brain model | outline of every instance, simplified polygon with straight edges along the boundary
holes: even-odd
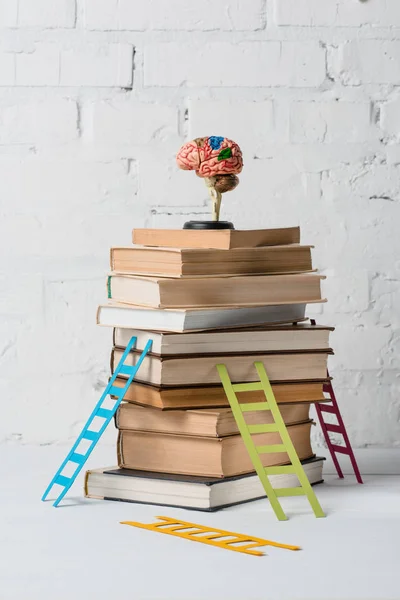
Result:
[[[179,168],[186,170],[194,170],[198,176],[204,179],[209,191],[213,204],[213,220],[218,221],[219,217],[222,193],[235,189],[239,183],[239,179],[236,175],[242,171],[243,165],[242,153],[239,146],[233,141],[223,137],[213,136],[208,137],[198,138],[183,145],[179,151],[176,158]]]

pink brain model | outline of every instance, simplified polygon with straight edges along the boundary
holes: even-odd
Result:
[[[240,148],[237,143],[227,138],[216,136],[197,138],[185,144],[180,149],[176,158],[179,168],[186,170],[194,170],[199,177],[204,178],[210,194],[213,204],[213,220],[218,221],[221,203],[222,193],[235,189],[239,183],[239,179],[235,176],[242,171],[243,165],[242,153]]]
[[[233,141],[226,138],[212,136],[210,137],[198,138],[183,145],[177,155],[177,163],[180,168],[184,170],[195,170],[198,176],[203,177],[212,177],[221,174],[237,174],[241,172],[243,167],[242,153],[239,146]]]

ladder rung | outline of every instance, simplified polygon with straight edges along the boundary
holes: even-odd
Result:
[[[99,417],[107,419],[112,418],[114,412],[107,409],[99,408],[98,410],[97,408],[96,415],[94,416],[99,416]]]
[[[99,436],[98,432],[95,432],[88,430],[82,434],[82,438],[85,439],[92,441],[96,441],[97,440]]]
[[[320,403],[319,406],[320,410],[324,412],[335,414],[336,414],[337,410],[336,412],[335,407],[328,404]]]
[[[284,444],[276,444],[274,445],[270,445],[256,446],[256,449],[259,454],[265,453],[286,452],[286,448]]]
[[[233,390],[236,392],[242,392],[257,391],[264,390],[264,388],[261,382],[254,382],[252,383],[248,383],[236,384],[232,385]]]
[[[123,387],[111,386],[109,389],[108,394],[119,397],[123,394],[124,389]]]
[[[306,495],[306,493],[302,487],[297,487],[295,488],[282,488],[274,489],[275,494],[277,497],[294,496]]]
[[[293,465],[282,465],[278,466],[273,466],[265,467],[264,470],[267,475],[283,474],[290,473],[288,474],[293,474],[297,473]]]
[[[60,475],[55,478],[54,483],[62,486],[65,487],[71,482],[70,478]]]
[[[248,425],[248,430],[251,434],[264,433],[276,432],[278,431],[278,427],[276,423],[272,423],[274,424],[262,424]]]
[[[332,450],[335,452],[344,454],[349,455],[349,451],[347,447],[340,446],[336,445],[331,445]]]
[[[85,455],[77,453],[72,453],[68,460],[69,460],[77,464],[81,464],[85,461],[86,457]]]
[[[330,432],[339,433],[343,433],[343,430],[341,426],[335,424],[325,423],[326,430]]]
[[[132,375],[132,374],[136,367],[126,365],[122,365],[118,370],[118,374],[124,374],[129,376]]]
[[[254,403],[240,404],[240,409],[241,407],[242,412],[251,412],[256,411],[271,410],[269,405],[268,402],[256,402]]]

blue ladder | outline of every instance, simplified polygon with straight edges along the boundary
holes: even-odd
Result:
[[[129,366],[124,364],[126,358],[136,342],[137,337],[132,337],[128,344],[124,353],[105,390],[90,416],[76,441],[65,459],[51,481],[42,498],[43,502],[54,485],[59,485],[64,488],[59,495],[53,504],[56,508],[73,484],[76,478],[88,459],[91,453],[113,417],[125,394],[133,380],[145,357],[150,350],[152,345],[152,340],[149,340],[134,366]],[[121,388],[113,385],[116,378],[120,374],[128,376],[125,386]],[[97,416],[105,420],[98,431],[91,430],[90,427]],[[61,475],[68,462],[76,466],[72,476]],[[102,405],[108,395],[116,397],[112,408],[103,408]],[[82,440],[88,440],[90,443],[85,453],[76,452],[79,445]]]

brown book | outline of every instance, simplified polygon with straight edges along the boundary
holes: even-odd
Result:
[[[163,356],[195,355],[239,353],[317,350],[329,349],[329,336],[334,327],[311,325],[306,323],[294,325],[281,325],[262,327],[224,330],[190,333],[172,333],[152,331],[143,331],[136,329],[115,328],[113,338],[114,347],[125,348],[132,337],[136,338],[135,350],[143,350],[147,342],[151,337],[152,341],[151,353]]]
[[[259,361],[263,363],[271,381],[288,381],[322,379],[326,378],[327,370],[327,357],[333,351],[323,351],[319,352],[257,354],[223,355],[211,355],[192,357],[161,357],[154,355],[146,355],[136,376],[137,381],[165,387],[217,384],[221,384],[216,365],[221,363],[226,365],[232,381],[238,383],[253,382],[259,379],[253,362]],[[123,350],[114,348],[111,357],[111,365],[113,373],[122,356]],[[124,361],[126,365],[135,365],[140,353],[130,352]]]
[[[164,247],[189,248],[214,248],[219,249],[248,248],[300,243],[300,227],[291,227],[289,228],[282,228],[259,230],[187,230],[181,229],[177,230],[169,229],[134,229],[132,233],[133,243],[147,246]]]
[[[142,407],[134,404],[123,402],[116,413],[116,425],[119,430],[156,432],[183,435],[214,437],[223,437],[233,435],[237,435],[239,431],[231,409],[216,409],[164,411],[160,411],[150,407]],[[281,407],[280,411],[286,425],[309,421],[310,404],[294,404]],[[245,421],[250,425],[269,423],[273,423],[272,411],[244,412]]]
[[[162,388],[146,384],[141,384],[134,381],[129,387],[124,397],[125,401],[144,406],[150,406],[166,411],[203,408],[217,408],[230,407],[223,386]],[[326,400],[323,393],[324,381],[272,383],[272,388],[277,402],[282,405],[293,403],[312,403]],[[248,403],[264,401],[266,396],[260,391],[237,393],[238,398],[241,403]],[[115,378],[114,386],[124,387],[126,383],[125,379]]]
[[[227,477],[255,471],[241,435],[218,438],[201,437],[144,432],[119,431],[117,446],[119,467],[150,471],[216,477]],[[300,460],[304,460],[314,456],[310,441],[310,432],[312,421],[306,423],[288,426],[288,431]],[[289,457],[285,451],[276,453],[264,453],[259,456],[264,466],[269,466],[290,463]],[[279,432],[252,435],[252,437],[257,446],[282,444]]]
[[[178,279],[154,277],[142,277],[130,275],[120,275],[116,274],[109,276],[107,286],[109,298],[120,303],[161,308],[222,307],[244,307],[319,302],[323,302],[321,295],[321,280],[326,277],[315,274],[296,274],[257,276],[193,278]]]
[[[302,246],[295,244],[291,245],[250,248],[240,248],[232,250],[180,248],[154,248],[143,246],[111,248],[110,264],[112,272],[139,275],[150,275],[170,277],[217,276],[244,275],[255,274],[298,273],[312,271],[311,246]]]

